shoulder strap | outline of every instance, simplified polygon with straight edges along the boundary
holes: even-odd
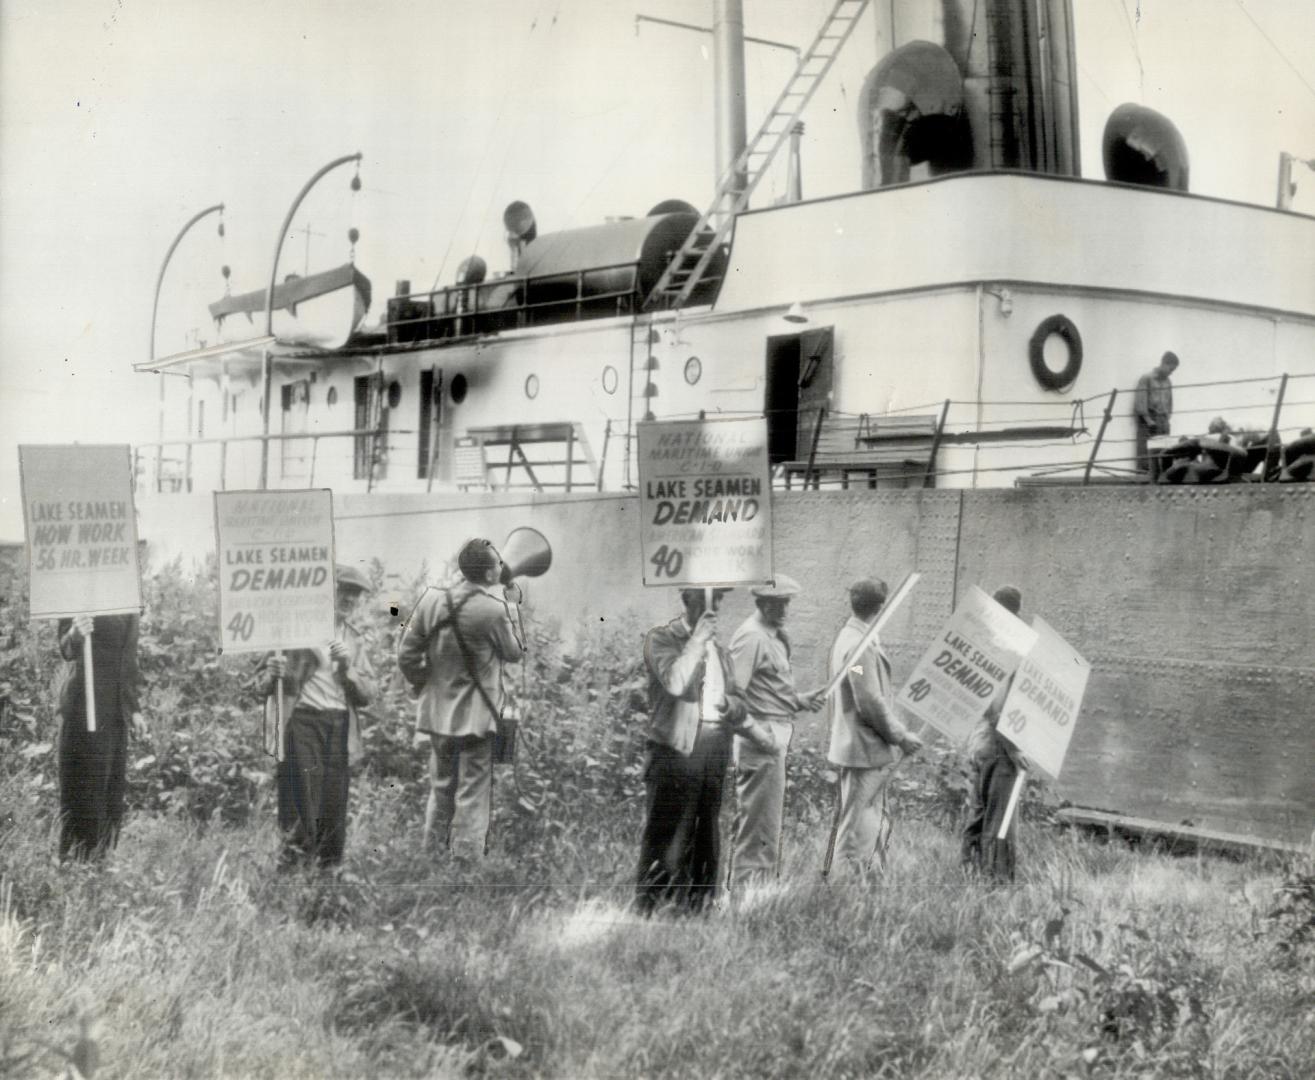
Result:
[[[451,589],[445,591],[448,613],[448,622],[444,625],[450,625],[456,640],[469,676],[487,707],[496,719],[501,719],[501,712],[493,703],[478,677],[466,642],[460,630],[457,613],[474,594],[470,593],[462,599],[461,604],[455,607],[452,602]]]

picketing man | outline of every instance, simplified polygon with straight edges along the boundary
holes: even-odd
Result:
[[[737,685],[742,687],[749,715],[743,731],[737,733],[734,746],[737,802],[730,874],[730,888],[776,880],[779,870],[787,752],[793,733],[793,716],[802,711],[818,711],[825,698],[824,689],[802,697],[795,689],[790,660],[791,644],[783,628],[791,599],[802,591],[798,583],[788,575],[777,574],[774,585],[751,588],[757,608],[736,630],[729,645]]]
[[[876,636],[857,654],[855,650],[886,602],[888,589],[881,579],[862,579],[851,585],[848,591],[851,615],[836,636],[830,653],[829,670],[832,677],[843,670],[847,673],[830,700],[830,739],[827,758],[839,773],[835,814],[823,872],[828,878],[885,869],[891,825],[887,799],[889,783],[905,754],[916,753],[922,746],[921,740],[909,732],[897,717],[894,704],[890,662]]]
[[[266,734],[274,737],[274,696],[282,678],[282,757],[277,766],[278,822],[283,834],[280,869],[316,864],[329,869],[342,863],[346,839],[350,762],[361,749],[359,711],[375,699],[377,690],[363,632],[350,619],[371,586],[366,576],[354,567],[338,565],[335,574],[335,637],[325,645],[264,655],[259,666],[259,686],[266,698]],[[266,746],[277,755],[277,745]]]
[[[436,832],[443,846],[459,857],[479,859],[486,853],[491,811],[494,736],[509,699],[504,683],[505,665],[521,660],[525,651],[519,616],[520,587],[504,580],[504,562],[491,541],[477,538],[465,543],[456,557],[461,579],[449,587],[428,589],[422,596],[406,626],[399,645],[398,662],[402,674],[418,693],[416,731],[427,735],[431,745],[429,802],[426,813],[426,840]]]
[[[716,639],[718,606],[728,589],[712,589],[712,605],[709,610],[704,588],[681,589],[682,617],[651,629],[645,637],[643,653],[648,676],[649,722],[645,773],[646,810],[637,877],[636,908],[647,915],[663,904],[682,911],[698,912],[709,908],[717,897],[720,874],[719,817],[735,731],[745,723],[746,705],[736,683],[730,656]]]
[[[1138,471],[1152,472],[1148,443],[1149,437],[1170,434],[1173,399],[1171,375],[1179,365],[1179,358],[1171,351],[1166,351],[1157,366],[1139,378],[1135,388],[1133,412],[1136,429],[1135,449]]]
[[[1014,812],[1005,840],[998,837],[1016,777],[1026,765],[1026,759],[997,729],[1001,710],[1013,681],[1011,677],[1002,686],[969,737],[966,749],[969,768],[968,811],[962,837],[961,854],[963,864],[970,872],[979,873],[992,882],[1005,883],[1014,880],[1016,866],[1015,845],[1019,813]],[[995,590],[992,598],[1013,615],[1020,616],[1022,598],[1019,590],[1010,584]]]
[[[140,618],[136,613],[94,616],[82,615],[59,620],[57,627],[59,653],[65,663],[57,674],[58,762],[60,800],[59,859],[85,860],[103,855],[116,844],[125,808],[127,754],[129,730],[140,739],[147,729],[139,707],[138,635]],[[86,677],[83,640],[90,633],[95,731],[87,731]]]

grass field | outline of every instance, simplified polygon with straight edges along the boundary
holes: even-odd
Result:
[[[1291,942],[1296,922],[1266,918],[1282,873],[1278,866],[1145,854],[1031,826],[1023,830],[1023,880],[1003,890],[963,882],[952,835],[917,819],[899,824],[888,876],[877,882],[827,886],[817,879],[823,830],[796,822],[789,839],[787,874],[779,886],[708,917],[637,920],[625,911],[637,807],[561,835],[523,859],[502,850],[472,867],[421,852],[416,791],[358,784],[349,859],[341,881],[275,876],[275,838],[268,814],[247,828],[198,830],[175,819],[137,816],[107,869],[52,866],[49,809],[5,797],[0,925],[0,1072],[51,1077],[77,1041],[79,1013],[100,1016],[98,1077],[306,1076],[793,1077],[1298,1077],[1315,1075],[1315,956],[1309,941]]]
[[[149,576],[140,648],[150,740],[131,748],[129,818],[118,850],[104,867],[55,864],[54,724],[48,690],[57,658],[51,626],[26,622],[22,568],[0,558],[0,670],[0,1076],[59,1077],[72,1054],[98,1078],[269,1077],[887,1077],[891,1078],[1124,1077],[1315,1078],[1315,863],[1173,858],[1054,831],[1043,790],[1024,797],[1020,882],[995,890],[962,879],[955,834],[963,783],[954,752],[932,749],[902,766],[894,793],[897,821],[890,872],[881,880],[827,887],[818,880],[834,782],[811,730],[791,750],[784,874],[778,886],[701,919],[627,914],[641,819],[644,698],[638,626],[622,624],[575,635],[568,652],[556,632],[537,629],[522,689],[531,717],[516,789],[500,771],[495,795],[494,852],[480,865],[462,865],[421,849],[422,760],[410,746],[411,700],[392,682],[377,703],[353,784],[348,856],[341,878],[278,876],[269,777],[247,658],[217,655],[213,577],[166,565]],[[376,604],[368,634],[377,671],[391,670],[397,620]]]

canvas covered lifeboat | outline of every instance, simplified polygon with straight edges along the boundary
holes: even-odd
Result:
[[[290,275],[273,289],[273,331],[278,343],[334,350],[344,345],[360,325],[369,309],[372,293],[371,281],[350,262],[332,269],[305,276]],[[236,295],[229,295],[208,306],[221,342],[234,343],[251,338],[254,328],[262,329],[268,290],[260,289]]]

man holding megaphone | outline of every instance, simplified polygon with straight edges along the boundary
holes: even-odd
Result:
[[[427,824],[455,854],[477,858],[485,854],[490,820],[494,736],[507,703],[504,682],[504,665],[520,660],[525,652],[519,617],[520,590],[495,546],[487,539],[472,539],[463,546],[456,559],[461,578],[453,587],[427,589],[407,624],[399,646],[398,663],[403,676],[418,690],[417,732],[428,734],[433,752],[431,763],[431,818]]]

